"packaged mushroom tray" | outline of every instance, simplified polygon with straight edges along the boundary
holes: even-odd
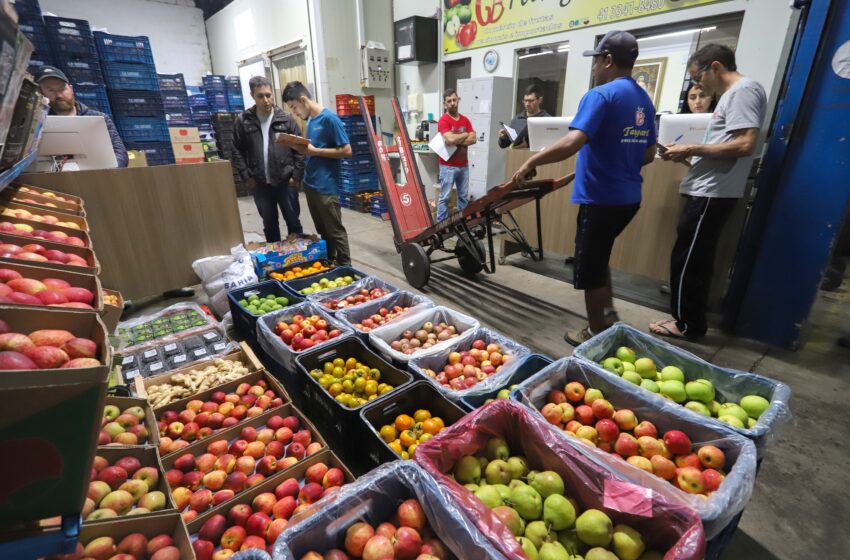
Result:
[[[263,366],[249,346],[243,342],[238,349],[222,356],[204,361],[154,377],[144,378],[138,375],[134,381],[135,392],[140,397],[146,398],[154,410],[208,390],[230,383],[255,372],[264,370]]]

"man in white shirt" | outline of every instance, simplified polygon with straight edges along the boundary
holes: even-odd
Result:
[[[743,197],[747,179],[751,170],[760,130],[765,120],[767,100],[765,90],[760,84],[738,73],[733,50],[721,45],[709,44],[700,49],[689,58],[688,70],[693,81],[709,95],[719,95],[719,100],[705,135],[704,144],[690,145],[670,144],[662,155],[663,159],[680,162],[691,157],[691,167],[680,186],[680,192],[686,199],[677,228],[677,238],[671,257],[671,311],[673,318],[651,324],[650,331],[659,335],[677,338],[699,339],[707,333],[706,313],[717,243],[724,225],[739,199]]]

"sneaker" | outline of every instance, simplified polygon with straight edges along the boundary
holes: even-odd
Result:
[[[579,330],[568,330],[564,335],[564,340],[572,346],[578,346],[594,336],[591,332],[589,326]]]

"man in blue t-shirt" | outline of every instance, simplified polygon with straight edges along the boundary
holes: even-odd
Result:
[[[641,167],[651,162],[656,154],[655,109],[649,95],[630,77],[638,53],[638,45],[634,36],[624,31],[609,31],[594,50],[582,53],[593,58],[593,76],[596,87],[587,92],[581,101],[569,133],[547,149],[531,157],[514,175],[513,181],[522,185],[537,166],[564,160],[577,153],[576,174],[571,201],[580,205],[575,242],[574,287],[584,291],[589,325],[581,330],[566,332],[564,339],[571,344],[578,345],[617,321],[608,266],[614,241],[637,213],[641,199]]]
[[[303,184],[309,210],[317,231],[327,243],[328,259],[339,265],[351,265],[351,260],[347,233],[342,223],[338,194],[340,175],[339,159],[350,157],[352,153],[349,139],[338,116],[313,100],[307,88],[300,82],[295,81],[287,84],[282,92],[282,100],[296,116],[307,121],[306,138],[310,141],[307,145],[291,144],[292,148],[306,156]]]

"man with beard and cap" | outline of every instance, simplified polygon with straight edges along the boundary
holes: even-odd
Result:
[[[51,66],[43,66],[39,71],[36,77],[36,82],[42,95],[48,99],[50,106],[49,115],[68,116],[102,116],[105,120],[117,162],[118,167],[127,167],[129,161],[127,151],[113,121],[108,115],[90,108],[76,100],[73,88],[65,74],[60,70]]]

